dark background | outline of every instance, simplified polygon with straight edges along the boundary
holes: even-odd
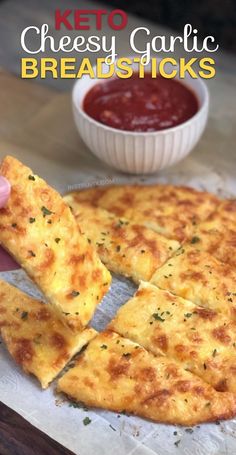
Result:
[[[191,23],[199,32],[199,36],[203,38],[208,35],[213,35],[221,48],[231,51],[236,52],[236,0],[103,0],[102,3],[116,7],[135,14],[139,16],[169,27],[180,32],[186,23]]]

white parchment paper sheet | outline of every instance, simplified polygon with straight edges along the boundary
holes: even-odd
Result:
[[[236,151],[235,100],[232,95],[235,91],[235,79],[229,75],[219,76],[218,70],[218,76],[209,82],[211,94],[211,106],[209,122],[203,137],[192,154],[175,166],[156,175],[142,178],[126,176],[108,168],[91,155],[77,135],[72,118],[70,97],[66,95],[56,95],[25,122],[24,126],[15,127],[12,134],[12,123],[6,130],[0,143],[0,159],[8,152],[32,167],[32,169],[63,193],[70,189],[97,184],[132,182],[150,183],[155,182],[165,182],[190,185],[199,189],[206,189],[224,197],[236,195]],[[172,426],[156,424],[137,418],[99,410],[86,410],[70,407],[68,402],[63,402],[59,396],[55,394],[55,383],[46,391],[41,390],[36,380],[23,374],[10,358],[2,343],[0,349],[0,400],[23,416],[34,425],[79,455],[152,455],[230,455],[236,453],[236,420],[216,424],[202,425],[191,430]],[[130,281],[115,277],[110,291],[97,311],[93,320],[93,326],[99,330],[103,329],[119,307],[133,294],[135,287]],[[8,273],[1,273],[0,277],[14,284],[23,290],[35,296],[41,295],[21,270]],[[9,119],[13,118],[11,110],[19,89],[9,85],[8,98],[12,97]],[[91,419],[91,423],[85,427],[82,420],[87,416]],[[35,86],[37,100],[37,86]]]

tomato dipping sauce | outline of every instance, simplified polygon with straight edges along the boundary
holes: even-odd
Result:
[[[140,79],[138,73],[133,73],[130,79],[123,79],[115,78],[105,82],[97,83],[93,88],[89,90],[85,97],[83,107],[85,113],[95,120],[112,128],[128,131],[139,132],[153,132],[173,127],[178,125],[186,121],[196,114],[199,108],[197,99],[194,93],[183,84],[177,80],[164,78],[159,75],[154,79],[150,73],[146,73],[144,78]]]

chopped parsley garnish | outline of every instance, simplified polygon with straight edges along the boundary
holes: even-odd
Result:
[[[145,253],[145,250],[142,249],[141,252],[142,254]]]
[[[110,423],[109,426],[113,431],[117,431],[116,430]]]
[[[12,227],[15,228],[17,227],[17,223],[12,223]]]
[[[119,252],[121,248],[121,246],[119,245],[116,246],[116,251]]]
[[[177,448],[179,444],[180,444],[181,440],[178,440],[174,442],[174,444]]]
[[[28,317],[28,312],[27,311],[23,311],[21,314],[21,319],[26,320]]]
[[[186,313],[184,315],[186,318],[190,318],[192,315],[192,313]]]
[[[85,426],[91,423],[91,419],[89,417],[85,417],[83,420],[83,423]]]
[[[194,430],[191,428],[186,428],[185,431],[186,432],[191,434],[191,432],[192,434]]]
[[[215,357],[217,353],[217,349],[214,349],[212,355],[214,357]]]
[[[78,297],[76,296],[80,295],[80,292],[75,290],[74,289],[71,293],[72,298],[73,297]]]
[[[69,407],[77,408],[81,408],[82,407],[80,403],[74,402],[70,402],[69,405]]]
[[[178,256],[182,254],[184,254],[185,251],[181,246],[177,251],[175,255]]]
[[[58,244],[59,243],[61,239],[59,238],[55,238],[55,242]]]
[[[192,237],[191,242],[191,244],[194,244],[199,242],[200,240],[201,239],[197,236],[193,236],[195,237]]]
[[[35,181],[35,177],[33,175],[29,175],[28,178],[29,180],[34,181]]]
[[[36,254],[31,250],[28,251],[29,253],[32,257],[36,257]]]
[[[130,357],[131,355],[131,353],[123,353],[122,356],[125,357]]]
[[[31,224],[35,222],[35,218],[31,217],[29,219],[29,223],[31,223]]]
[[[128,225],[129,223],[129,221],[125,221],[120,219],[119,220],[115,227],[119,228],[120,227],[123,225]]]
[[[107,345],[104,344],[99,347],[102,349],[107,349]]]
[[[43,217],[47,217],[45,216],[50,215],[54,213],[55,212],[53,212],[44,206],[43,207],[42,205],[41,210],[43,214]]]
[[[164,322],[166,320],[164,319],[157,313],[153,313],[152,316],[155,320],[157,320],[161,322]]]

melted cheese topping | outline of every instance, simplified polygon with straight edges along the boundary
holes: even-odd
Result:
[[[212,421],[233,416],[236,410],[235,396],[227,392],[218,392],[199,378],[184,370],[175,362],[164,357],[157,358],[143,348],[127,339],[123,338],[112,332],[106,332],[98,335],[89,345],[76,362],[75,367],[70,369],[58,382],[58,390],[79,401],[91,406],[99,407],[119,412],[125,411],[160,422],[187,425],[191,425],[201,422]]]
[[[11,195],[5,208],[0,210],[0,242],[13,256],[40,288],[51,303],[55,305],[68,324],[76,329],[80,329],[88,323],[92,316],[97,305],[108,290],[111,279],[109,272],[101,262],[94,248],[88,244],[87,238],[80,233],[74,218],[69,208],[57,192],[48,185],[28,168],[12,157],[6,157],[2,163],[0,173],[9,180],[11,187]]]
[[[230,199],[228,200],[222,200],[220,204],[217,211],[217,215],[223,225],[225,225],[233,229],[235,228],[236,218],[236,199]]]
[[[235,228],[236,224],[236,204],[234,201],[224,201],[220,206],[219,210],[210,216],[206,221],[201,223],[197,226],[193,235],[193,239],[196,243],[197,248],[207,252],[221,261],[231,265],[236,270],[236,260],[234,255],[232,252],[236,245],[236,232]],[[230,207],[235,209],[235,211],[229,211]]]
[[[83,348],[96,334],[94,330],[89,328],[75,334],[61,322],[51,305],[47,305],[28,296],[14,287],[0,280],[0,332],[9,352],[17,363],[23,368],[25,372],[30,373],[36,376],[40,382],[43,388],[46,388],[49,384],[59,373],[73,356]]]
[[[84,203],[78,203],[73,194],[65,197],[64,199],[73,210],[73,213],[79,226],[96,248],[100,258],[111,271],[130,277],[136,282],[143,280],[149,280],[157,268],[161,266],[180,246],[178,242],[174,240],[169,240],[153,231],[141,225],[135,224],[123,218],[119,218],[113,214],[103,209]]]
[[[131,186],[127,185],[121,186],[111,186],[92,188],[77,192],[72,193],[77,202],[86,202],[101,207],[110,211],[120,217],[124,217],[152,229],[166,237],[176,239],[182,242],[188,238],[191,237],[195,223],[206,219],[215,209],[220,201],[213,195],[209,193],[196,191],[192,188],[168,185],[155,185],[143,186],[135,185]]]
[[[142,283],[135,296],[120,308],[114,319],[109,325],[110,329],[138,343],[156,355],[165,355],[180,363],[182,367],[196,374],[220,391],[228,391],[236,393],[236,378],[235,374],[236,362],[236,322],[212,310],[197,306],[191,302],[183,299],[148,283]]]
[[[152,283],[163,289],[169,290],[175,294],[192,301],[198,305],[218,311],[228,316],[236,318],[236,274],[230,266],[219,261],[209,254],[196,249],[195,245],[186,245],[175,253],[175,255],[162,267],[156,271],[151,280]]]

